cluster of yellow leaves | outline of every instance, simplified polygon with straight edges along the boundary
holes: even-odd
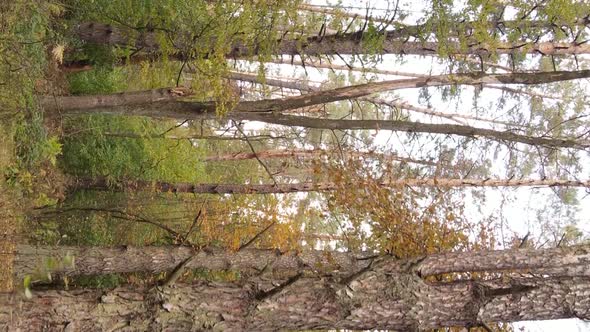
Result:
[[[240,195],[209,204],[208,213],[201,213],[198,232],[198,243],[203,246],[212,246],[236,250],[243,246],[253,239],[257,238],[251,245],[252,247],[269,248],[274,248],[284,251],[297,250],[300,246],[301,240],[301,227],[288,216],[281,213],[280,200],[271,195]]]
[[[333,214],[342,216],[341,227],[346,235],[348,249],[372,249],[389,253],[401,258],[454,250],[464,250],[472,247],[468,235],[472,233],[471,225],[463,217],[463,209],[462,205],[435,188],[426,192],[420,192],[412,188],[386,188],[370,171],[371,167],[366,165],[360,160],[349,160],[345,164],[326,166],[324,170],[338,189],[332,192],[327,205]],[[487,246],[492,237],[488,228],[482,227],[479,232]]]

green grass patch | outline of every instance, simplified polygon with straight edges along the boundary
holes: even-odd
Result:
[[[175,125],[174,121],[156,121],[146,118],[110,116],[92,116],[69,119],[66,125],[66,136],[63,143],[63,156],[61,164],[64,170],[69,174],[90,176],[105,176],[115,179],[123,178],[151,180],[174,181],[196,181],[201,178],[204,171],[204,164],[200,159],[203,151],[187,140],[176,140],[154,137],[162,134]],[[119,137],[112,134],[122,134],[140,135],[140,137]]]
[[[127,89],[126,78],[121,69],[101,66],[99,66],[93,70],[80,72],[69,75],[68,80],[71,94],[77,95],[108,94],[123,91]]]

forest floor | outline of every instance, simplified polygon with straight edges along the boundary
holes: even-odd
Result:
[[[14,259],[15,245],[18,232],[18,221],[22,215],[22,210],[19,206],[19,201],[16,199],[14,191],[8,184],[6,176],[0,176],[0,275],[0,292],[9,292],[14,289],[12,264]],[[0,122],[0,170],[7,170],[14,162],[14,153],[15,147],[13,138],[14,124],[8,120],[4,120]]]

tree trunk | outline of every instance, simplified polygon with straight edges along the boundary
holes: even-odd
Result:
[[[304,158],[314,158],[337,154],[333,151],[318,149],[286,149],[282,150],[265,150],[254,152],[245,152],[231,153],[222,155],[210,156],[204,158],[203,160],[208,162],[217,161],[234,161],[256,159],[295,158],[299,157]],[[347,151],[343,154],[347,157],[357,157],[380,158],[387,160],[393,160],[431,166],[436,166],[436,163],[428,161],[402,157],[389,154],[388,155],[372,152]]]
[[[387,130],[412,133],[427,133],[434,134],[455,135],[473,138],[479,136],[500,142],[511,142],[539,146],[559,148],[587,149],[590,145],[589,141],[558,137],[554,138],[531,136],[515,133],[511,131],[502,131],[475,127],[464,125],[423,123],[408,121],[386,120],[358,120],[330,119],[291,115],[272,112],[229,112],[224,118],[239,121],[254,121],[285,126],[334,130]],[[60,111],[64,115],[83,115],[102,114],[151,117],[158,118],[170,118],[182,121],[189,119],[196,120],[217,119],[213,111],[214,107],[207,103],[180,101],[172,101],[170,102],[159,102],[147,104],[125,105],[91,109],[74,109]]]
[[[386,91],[433,86],[459,85],[500,84],[542,84],[590,77],[590,70],[581,70],[579,71],[560,71],[552,72],[495,74],[475,73],[444,75],[368,83],[309,93],[304,95],[275,99],[268,99],[256,101],[241,101],[234,107],[233,112],[278,112],[344,100],[362,97]],[[104,96],[45,97],[41,101],[45,111],[61,111],[69,113],[86,112],[92,109],[99,109],[120,106],[137,106],[149,103],[158,105],[172,102],[168,101],[184,94],[178,94],[166,93],[173,90],[160,89],[116,94]],[[201,113],[215,110],[215,102],[191,102],[184,111],[191,113]]]
[[[353,71],[365,73],[372,73],[386,75],[408,77],[429,77],[433,75],[387,70],[374,68],[352,67],[324,62],[323,63],[308,61],[304,63],[300,61],[291,61],[280,59],[272,59],[271,63],[287,64],[305,67],[321,68],[334,70],[347,71]],[[487,84],[483,84],[482,87],[492,89],[504,91],[516,94],[520,94],[543,99],[554,99],[559,100],[563,98],[562,96],[544,94],[525,90]],[[237,73],[233,72],[230,77],[233,79],[243,80],[263,84],[257,75],[251,74]],[[296,85],[291,82],[286,82],[285,88],[300,90],[305,91],[306,84]],[[275,86],[275,83],[280,84],[285,81],[281,79],[266,79],[264,83]],[[513,72],[512,68],[507,68],[500,66],[502,70],[509,72]],[[491,63],[485,63],[485,65],[498,67],[498,65]],[[303,89],[298,88],[303,86]]]
[[[122,105],[140,105],[148,103],[155,103],[175,100],[181,97],[186,97],[190,96],[194,93],[189,89],[181,87],[165,88],[141,91],[136,91],[105,95],[73,96],[44,96],[40,97],[40,103],[46,111],[65,111],[79,109],[86,109],[107,108]]]
[[[276,250],[247,248],[234,252],[210,248],[197,251],[189,247],[178,246],[108,247],[42,246],[21,245],[17,246],[14,267],[18,278],[44,271],[70,276],[138,272],[160,273],[172,270],[185,261],[190,259],[186,267],[194,269],[203,268],[211,270],[237,270],[248,272],[265,270],[271,273],[284,276],[298,272],[314,273],[336,276],[344,276],[366,268],[371,260],[380,257],[374,253],[366,252],[357,254],[349,252],[308,250],[282,253]],[[436,254],[425,257],[415,270],[422,277],[438,275],[448,273],[508,271],[522,269],[539,274],[562,277],[590,276],[590,270],[585,264],[590,258],[590,245],[535,250],[531,249],[517,249],[490,251],[456,252]]]
[[[332,35],[311,37],[306,39],[284,39],[279,42],[273,54],[282,55],[298,55],[303,54],[310,56],[345,54],[367,54],[369,51],[380,54],[438,55],[441,44],[437,42],[404,41],[409,37],[421,33],[421,26],[410,26],[394,31],[388,31],[379,49],[375,50],[374,42],[365,43],[365,40],[371,40],[376,37],[362,32],[347,33]],[[564,42],[498,42],[491,45],[475,42],[466,45],[453,41],[444,41],[444,49],[447,54],[458,55],[472,54],[486,56],[492,54],[514,54],[523,53],[549,55],[563,55],[586,54],[590,53],[590,44],[586,43]],[[119,46],[130,46],[150,52],[159,51],[158,32],[139,32],[132,29],[94,22],[85,22],[76,26],[74,33],[81,40],[86,42]],[[257,47],[248,46],[242,43],[234,43],[226,55],[230,58],[240,58],[258,55]],[[186,55],[179,53],[168,55],[186,61]],[[176,42],[180,50],[191,46]],[[579,23],[587,24],[586,19]],[[547,25],[546,21],[538,23]]]
[[[158,287],[148,290],[123,287],[106,293],[86,290],[76,291],[33,291],[33,299],[24,301],[11,295],[0,295],[0,327],[11,330],[22,329],[30,331],[54,331],[73,330],[98,331],[122,329],[131,330],[182,331],[266,331],[315,329],[390,330],[411,331],[453,326],[478,326],[486,322],[573,318],[590,319],[590,280],[586,277],[563,277],[531,276],[510,277],[488,280],[460,280],[452,282],[427,282],[421,274],[422,267],[432,263],[436,270],[445,271],[468,268],[467,263],[484,266],[492,272],[499,272],[504,269],[527,271],[532,265],[566,271],[568,266],[579,264],[579,273],[588,276],[587,249],[573,249],[549,253],[550,266],[540,262],[545,252],[532,250],[514,250],[507,254],[500,252],[458,253],[453,256],[437,255],[438,259],[429,262],[429,257],[400,262],[390,257],[375,258],[366,267],[343,278],[307,276],[297,272],[280,284],[253,278],[236,283],[198,282],[191,285],[177,284],[172,287]]]
[[[507,74],[463,74],[434,76],[430,77],[370,83],[322,91],[313,92],[308,94],[278,99],[239,102],[228,115],[230,119],[257,121],[281,125],[333,130],[364,129],[386,130],[457,135],[469,137],[480,136],[499,141],[514,142],[540,146],[584,149],[590,146],[590,142],[561,138],[536,137],[518,134],[508,131],[499,131],[460,125],[419,123],[406,121],[322,119],[283,114],[279,112],[315,105],[366,96],[370,94],[390,90],[454,84],[472,84],[491,83],[514,84],[538,84],[589,77],[590,69],[573,72],[554,72]],[[152,100],[153,90],[132,93],[132,98],[125,93],[103,96],[56,97],[51,101],[44,100],[43,105],[46,111],[60,111],[64,114],[91,114],[96,113],[175,118],[181,120],[214,118],[215,103],[172,100]],[[143,101],[142,95],[146,96]]]
[[[277,184],[208,184],[174,183],[155,181],[130,180],[124,181],[113,181],[103,177],[88,178],[80,177],[74,179],[68,186],[70,190],[82,190],[129,191],[150,191],[176,193],[215,194],[278,194],[302,192],[329,191],[341,188],[332,182]],[[573,187],[590,187],[590,181],[564,180],[554,180],[550,179],[540,180],[500,180],[488,179],[482,180],[474,179],[425,178],[423,179],[402,179],[382,181],[381,185],[388,187],[430,187],[443,188],[466,187],[511,187],[534,186],[552,187],[556,186]]]
[[[192,135],[188,134],[179,136],[175,135],[159,135],[161,134],[144,135],[132,132],[101,132],[104,136],[121,138],[144,139],[159,139],[182,140],[209,140],[232,141],[255,141],[274,140],[287,139],[287,136],[259,135],[251,135],[238,137],[238,136],[209,135],[202,135],[198,134]]]
[[[430,108],[419,107],[402,101],[391,101],[371,96],[357,98],[357,99],[378,105],[382,105],[391,108],[405,109],[411,111],[424,114],[448,119],[461,124],[466,124],[465,121],[459,119],[471,120],[499,124],[506,126],[518,126],[517,124],[491,119],[479,118],[479,117],[456,113],[446,113],[438,112]],[[232,72],[229,76],[231,79],[260,84],[295,90],[310,92],[321,91],[320,87],[310,85],[304,82],[294,81],[290,81],[279,79],[265,78],[264,80],[260,79],[258,75],[246,73]],[[485,85],[483,86],[501,89],[506,88],[510,88]],[[429,77],[425,76],[416,75],[413,77]],[[515,92],[520,90],[514,90],[510,92]]]
[[[473,127],[464,125],[423,123],[408,121],[384,120],[360,120],[328,119],[272,113],[257,113],[245,114],[233,114],[232,117],[242,120],[256,121],[287,126],[322,129],[337,130],[387,130],[414,133],[425,133],[451,135],[455,135],[473,138],[479,136],[501,142],[514,142],[538,146],[561,148],[587,149],[590,145],[590,141],[556,137],[558,138],[551,138],[525,135],[516,133],[512,131],[503,131]]]
[[[107,247],[40,246],[18,245],[14,268],[18,278],[39,273],[43,276],[47,272],[70,276],[81,275],[96,275],[114,273],[145,272],[156,273],[170,271],[189,258],[190,260],[186,267],[194,269],[203,268],[211,270],[224,270],[231,269],[246,272],[258,272],[265,269],[272,274],[287,275],[295,271],[321,272],[333,274],[348,273],[368,266],[367,257],[375,255],[371,253],[356,254],[340,252],[308,251],[285,253],[275,250],[251,249],[245,248],[237,252],[225,251],[213,248],[207,248],[197,252],[192,248],[179,246]]]

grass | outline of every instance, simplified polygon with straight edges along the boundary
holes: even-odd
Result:
[[[59,8],[48,2],[40,1],[15,0],[3,3],[0,7],[0,81],[0,263],[0,292],[13,291],[18,285],[12,279],[15,244],[22,239],[22,235],[25,228],[25,214],[30,208],[49,201],[56,184],[50,181],[54,178],[49,175],[60,149],[59,142],[47,134],[41,110],[36,105],[35,93],[45,85],[44,80],[47,67],[47,48],[56,36],[48,29],[51,15],[56,14]]]
[[[14,257],[13,253],[15,249],[15,240],[17,232],[17,219],[20,213],[18,204],[18,200],[15,200],[13,191],[8,186],[3,175],[0,180],[0,263],[3,267],[0,271],[0,292],[9,292],[14,288],[13,281],[13,271],[12,264]],[[0,170],[5,170],[13,164],[14,158],[13,123],[6,121],[0,121]]]

